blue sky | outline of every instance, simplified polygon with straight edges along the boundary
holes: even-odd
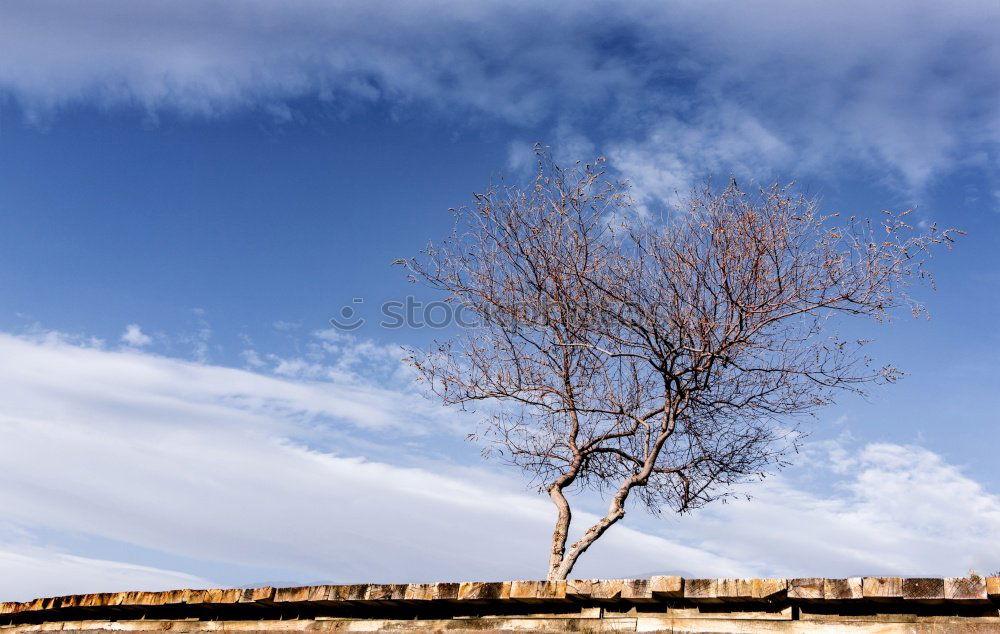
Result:
[[[611,170],[631,182],[639,205],[660,209],[706,177],[794,181],[828,210],[868,216],[885,209],[914,208],[918,222],[961,227],[969,236],[932,262],[940,290],[919,292],[932,314],[930,322],[902,315],[889,327],[864,326],[879,359],[900,365],[910,376],[864,400],[848,398],[820,414],[796,466],[748,490],[755,496],[679,518],[631,515],[580,561],[580,575],[629,576],[671,571],[691,575],[957,574],[1000,570],[994,543],[1000,535],[1000,378],[996,316],[1000,303],[1000,7],[994,2],[936,3],[629,3],[368,2],[63,2],[9,1],[0,6],[0,398],[0,593],[4,599],[78,591],[281,582],[528,578],[541,574],[552,509],[512,472],[480,460],[478,448],[462,440],[476,422],[425,400],[400,362],[400,345],[426,343],[440,331],[379,328],[377,305],[412,294],[431,300],[390,264],[448,231],[452,208],[500,175],[516,181],[530,169],[531,143],[545,142],[563,162],[607,156]],[[367,325],[348,334],[331,330],[328,320],[356,297]],[[582,499],[584,510],[600,511],[600,500]]]

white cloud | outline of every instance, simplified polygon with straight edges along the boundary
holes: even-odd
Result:
[[[995,173],[1000,117],[995,105],[1000,97],[1000,16],[991,0],[947,4],[910,1],[817,3],[638,2],[612,7],[596,1],[574,3],[377,1],[351,4],[310,1],[226,3],[106,0],[69,6],[52,0],[12,0],[0,6],[0,88],[14,95],[32,116],[44,118],[63,105],[77,102],[215,117],[246,107],[272,113],[280,121],[296,121],[293,100],[311,96],[348,111],[381,100],[398,113],[427,109],[464,118],[486,115],[534,131],[543,126],[561,154],[575,158],[592,147],[621,156],[627,172],[653,194],[683,189],[706,172],[791,172],[790,176],[830,176],[845,168],[884,179],[907,191],[917,191],[975,156],[985,156],[979,168]]]
[[[42,596],[55,596],[93,592],[116,592],[125,588],[148,591],[193,587],[212,587],[213,583],[199,577],[178,572],[108,560],[81,557],[35,547],[5,547],[0,543],[0,570],[4,571],[0,582],[0,592],[6,600],[25,600]]]
[[[196,308],[192,310],[194,330],[180,337],[181,341],[191,346],[191,354],[194,359],[201,363],[206,363],[209,359],[210,342],[212,335],[212,330],[205,316],[205,310],[201,308]]]
[[[545,557],[547,531],[552,512],[547,501],[523,492],[518,483],[478,468],[464,467],[441,458],[419,460],[408,449],[405,431],[415,418],[402,392],[385,399],[383,415],[395,417],[396,432],[388,439],[370,435],[369,442],[393,462],[361,458],[341,445],[321,450],[289,439],[296,434],[314,442],[307,425],[288,413],[317,407],[313,385],[147,355],[77,347],[57,340],[33,341],[0,334],[0,397],[7,403],[0,417],[0,431],[5,439],[0,449],[0,504],[9,523],[45,534],[82,534],[161,553],[162,562],[197,560],[223,570],[235,566],[254,571],[239,578],[211,574],[214,581],[246,583],[263,579],[394,580],[472,577],[493,578],[540,574]],[[645,567],[651,557],[675,565],[738,574],[742,566],[707,553],[621,528],[595,554],[589,568],[608,571],[615,565]],[[22,596],[15,579],[5,578],[0,593]],[[345,419],[358,418],[356,410],[327,405]],[[336,394],[336,382],[321,385]],[[371,404],[357,403],[362,412]],[[486,554],[504,552],[501,559]]]
[[[747,179],[772,180],[777,174],[768,171],[788,164],[795,154],[787,144],[757,118],[734,106],[722,105],[691,121],[668,117],[658,121],[641,141],[620,143],[611,147],[608,154],[612,165],[630,178],[637,201],[651,203],[662,201],[675,202],[686,196],[692,188],[713,176],[735,176]]]
[[[80,100],[116,105],[135,105],[152,110],[164,107],[211,116],[248,105],[274,109],[276,102],[310,94],[330,101],[393,98],[454,104],[510,118],[537,117],[556,100],[533,87],[534,65],[546,60],[565,62],[576,47],[564,37],[525,48],[526,36],[510,29],[523,19],[528,27],[538,13],[556,13],[527,5],[444,3],[430,7],[421,3],[381,2],[335,6],[311,0],[298,0],[283,6],[261,1],[244,3],[238,8],[224,2],[151,2],[141,5],[106,0],[96,5],[68,9],[57,2],[15,3],[5,6],[0,51],[10,63],[0,73],[0,81],[33,106],[42,107]],[[592,54],[576,62],[602,81],[626,81],[624,74],[612,67],[594,70]],[[593,101],[588,88],[564,80],[564,88],[582,102]],[[516,63],[499,75],[488,71],[496,60],[514,58]],[[506,93],[503,102],[494,99],[498,91]],[[495,24],[480,21],[493,17],[501,19]],[[478,24],[474,37],[469,30],[470,24]],[[442,90],[449,83],[458,90]]]
[[[387,581],[529,577],[541,575],[553,512],[547,499],[525,492],[519,480],[479,464],[471,447],[456,452],[459,425],[433,426],[436,414],[375,368],[370,386],[356,361],[322,374],[323,380],[271,376],[140,353],[79,346],[55,335],[29,338],[0,334],[0,465],[0,508],[17,533],[0,532],[0,561],[25,572],[0,578],[2,598],[121,587],[332,581]],[[629,576],[672,571],[691,576],[902,574],[963,574],[969,566],[988,571],[1000,566],[993,544],[1000,535],[1000,499],[926,448],[881,443],[858,447],[846,441],[811,445],[804,466],[751,489],[756,499],[709,507],[691,516],[653,521],[634,511],[585,556],[576,573],[582,576]],[[80,549],[81,536],[119,545],[114,558]],[[353,339],[324,332],[316,345],[349,354]],[[578,525],[594,517],[578,512]],[[599,510],[591,499],[583,507]]]
[[[415,392],[407,393],[356,380],[334,383],[311,380],[290,381],[251,372],[140,353],[133,350],[109,351],[93,346],[77,346],[56,332],[24,339],[0,333],[0,369],[8,379],[0,393],[11,395],[3,410],[8,416],[31,415],[38,411],[66,406],[61,415],[72,415],[80,423],[93,413],[95,420],[119,407],[152,413],[160,420],[171,410],[181,424],[189,419],[183,412],[204,406],[215,413],[214,426],[240,426],[250,429],[273,429],[280,422],[280,431],[304,423],[340,423],[359,428],[388,429],[418,435],[437,423],[438,409]],[[43,394],[59,395],[57,401],[46,403]],[[24,397],[17,397],[18,390],[24,389]]]
[[[788,576],[832,576],[889,574],[914,576],[963,575],[973,568],[984,574],[1000,569],[1000,556],[994,547],[1000,535],[1000,498],[926,448],[878,442],[857,447],[841,441],[813,445],[803,458],[799,476],[814,478],[828,490],[822,494],[811,492],[786,474],[753,491],[754,498],[703,510],[683,530],[704,549]]]
[[[152,342],[152,338],[144,333],[142,331],[138,324],[128,324],[125,330],[121,337],[121,341],[130,346],[137,347],[142,347],[148,345]]]
[[[241,352],[241,356],[247,365],[253,368],[261,368],[267,365],[266,363],[254,349],[247,349]]]
[[[519,176],[530,176],[535,166],[536,157],[534,151],[533,144],[526,141],[513,141],[508,144],[507,151],[507,162],[506,166],[508,170]]]

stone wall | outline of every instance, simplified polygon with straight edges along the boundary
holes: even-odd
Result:
[[[862,577],[843,579],[688,579],[660,575],[649,579],[597,580],[335,585],[271,588],[189,590],[87,594],[0,603],[0,634],[60,630],[85,631],[307,631],[413,631],[482,632],[486,631],[667,632],[851,632],[867,633],[1000,632],[1000,577],[934,578]]]

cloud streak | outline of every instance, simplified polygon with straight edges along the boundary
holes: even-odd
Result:
[[[638,2],[615,8],[596,2],[540,4],[525,2],[398,2],[387,0],[347,5],[305,0],[239,3],[102,0],[84,4],[15,0],[0,8],[0,87],[17,99],[31,116],[44,118],[62,106],[81,103],[213,117],[249,108],[271,113],[279,121],[294,121],[296,99],[317,99],[346,113],[379,101],[400,115],[428,110],[464,120],[499,120],[554,139],[573,139],[574,148],[598,148],[618,158],[626,175],[636,180],[640,195],[654,201],[713,172],[831,176],[844,168],[913,192],[964,166],[996,174],[1000,119],[995,105],[1000,99],[1000,12],[987,0],[948,5],[926,2],[808,4],[778,1],[751,4]]]
[[[324,380],[262,375],[255,372],[192,363],[136,351],[116,351],[73,343],[56,335],[29,338],[0,334],[0,396],[6,404],[0,417],[0,500],[8,530],[0,531],[0,561],[20,574],[0,576],[0,594],[4,599],[122,587],[163,587],[183,585],[513,578],[538,577],[543,566],[553,510],[545,499],[524,490],[518,480],[479,464],[470,447],[468,464],[430,452],[456,433],[445,427],[429,431],[408,429],[413,416],[398,407],[410,395],[364,386],[359,372],[327,374]],[[883,443],[861,446],[844,441],[811,445],[804,466],[752,489],[755,500],[711,507],[685,518],[645,519],[637,511],[626,526],[616,527],[581,561],[580,576],[639,576],[662,572],[695,576],[899,574],[962,574],[969,567],[1000,567],[992,546],[1000,532],[1000,500],[928,449]],[[320,413],[337,434],[316,433],[316,419],[302,412]],[[85,546],[92,540],[111,545],[98,552]],[[596,500],[582,500],[584,510],[600,510]],[[596,516],[580,511],[578,525]],[[341,337],[338,355],[352,345]],[[379,407],[369,396],[380,393]]]
[[[155,568],[173,569],[199,561],[216,583],[249,583],[253,580],[432,580],[436,578],[525,576],[543,563],[551,509],[541,498],[524,493],[516,483],[490,472],[440,459],[423,459],[419,466],[407,465],[406,427],[393,427],[390,462],[362,458],[339,442],[326,449],[297,411],[325,408],[336,423],[350,428],[382,425],[381,416],[330,401],[317,405],[316,395],[301,382],[140,354],[84,348],[54,337],[36,341],[0,334],[0,395],[7,403],[0,417],[1,449],[0,501],[6,520],[30,535],[84,535],[120,544],[123,554],[134,548],[157,552]],[[627,529],[613,536],[595,564],[609,569],[613,561],[639,567],[651,557],[737,573],[740,565],[705,552]],[[10,582],[0,588],[5,596],[23,596],[26,590]],[[58,568],[57,562],[34,558],[39,568]],[[400,423],[413,419],[387,405]],[[360,431],[371,445],[386,440]],[[504,558],[485,557],[488,552],[507,552]],[[336,392],[336,381],[323,386]],[[399,392],[389,402],[407,398]],[[77,578],[77,592],[87,585]]]
[[[76,556],[42,548],[11,545],[0,545],[0,568],[3,572],[5,581],[0,583],[0,591],[5,596],[20,600],[43,596],[57,596],[80,593],[82,588],[89,592],[116,592],[126,588],[148,591],[165,590],[186,587],[206,587],[212,584],[203,578],[178,572],[108,560]]]
[[[1000,535],[1000,499],[933,452],[919,446],[878,443],[856,446],[847,441],[812,444],[796,472],[781,475],[754,493],[755,499],[707,509],[691,521],[686,531],[706,550],[789,576],[901,575],[905,576],[962,575],[973,569],[986,575],[1000,568],[1000,559],[993,546]]]

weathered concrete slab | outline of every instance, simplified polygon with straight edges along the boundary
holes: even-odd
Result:
[[[593,586],[593,580],[585,579],[577,579],[573,580],[568,580],[566,593],[568,598],[579,599],[588,599],[590,598]]]
[[[787,579],[765,578],[756,578],[752,580],[751,586],[752,598],[757,599],[772,599],[786,596],[789,583]]]
[[[944,579],[944,591],[946,599],[974,601],[984,601],[988,599],[986,579],[974,575],[973,577],[950,577]]]
[[[824,579],[823,596],[824,600],[855,600],[863,598],[863,580],[860,576],[842,579]]]
[[[822,578],[795,578],[788,581],[787,597],[791,599],[808,600],[822,600],[824,597],[824,590],[825,580]]]
[[[397,601],[405,599],[407,584],[372,584],[367,587],[364,599],[367,601]]]
[[[562,580],[558,581],[547,581],[539,582],[538,587],[537,596],[539,600],[552,601],[564,601],[567,597],[567,581]]]
[[[770,579],[710,578],[683,579],[676,576],[658,576],[647,579],[485,581],[407,584],[394,583],[248,588],[182,589],[163,592],[128,591],[41,598],[28,601],[0,603],[0,634],[40,631],[116,629],[130,631],[394,631],[473,631],[519,629],[538,631],[814,632],[1000,632],[1000,577],[911,578],[879,577]]]
[[[710,578],[699,578],[697,579],[686,579],[684,585],[684,598],[689,599],[713,602],[719,602],[719,580]]]
[[[621,598],[621,594],[624,586],[624,580],[593,580],[591,586],[591,594],[590,596],[592,600],[609,601],[616,601]]]
[[[653,597],[651,580],[641,579],[630,579],[628,580],[623,580],[620,594],[620,598],[631,603],[653,603],[659,599]]]
[[[904,599],[908,600],[927,601],[937,601],[945,599],[944,588],[944,579],[940,578],[907,578],[902,580],[902,591]]]
[[[682,577],[676,576],[654,576],[650,578],[649,588],[654,597],[666,598],[683,597],[684,581]]]
[[[458,598],[461,601],[467,601],[471,600],[480,601],[493,601],[509,599],[510,595],[511,582],[464,582],[459,585]]]
[[[863,596],[867,599],[897,599],[902,598],[902,578],[898,577],[865,577],[863,580]]]
[[[245,589],[240,597],[239,602],[243,603],[272,601],[274,598],[276,593],[276,589],[270,586],[265,586],[265,587]]]
[[[727,618],[710,619],[655,617],[626,617],[579,619],[572,623],[560,618],[489,617],[456,621],[444,619],[429,620],[351,619],[265,621],[175,621],[151,620],[91,621],[75,621],[62,623],[61,631],[92,632],[120,631],[125,632],[353,632],[448,632],[457,634],[506,631],[555,632],[648,632],[744,634],[749,632],[815,634],[985,634],[997,632],[996,624],[965,619],[957,619],[924,623],[884,621],[796,621],[731,619]],[[18,634],[53,630],[37,624],[9,627],[4,632]]]
[[[447,600],[457,600],[460,587],[460,583],[434,583],[431,598],[436,601]]]
[[[421,583],[419,584],[407,584],[404,594],[404,599],[410,601],[428,601],[433,599],[435,583]]]

